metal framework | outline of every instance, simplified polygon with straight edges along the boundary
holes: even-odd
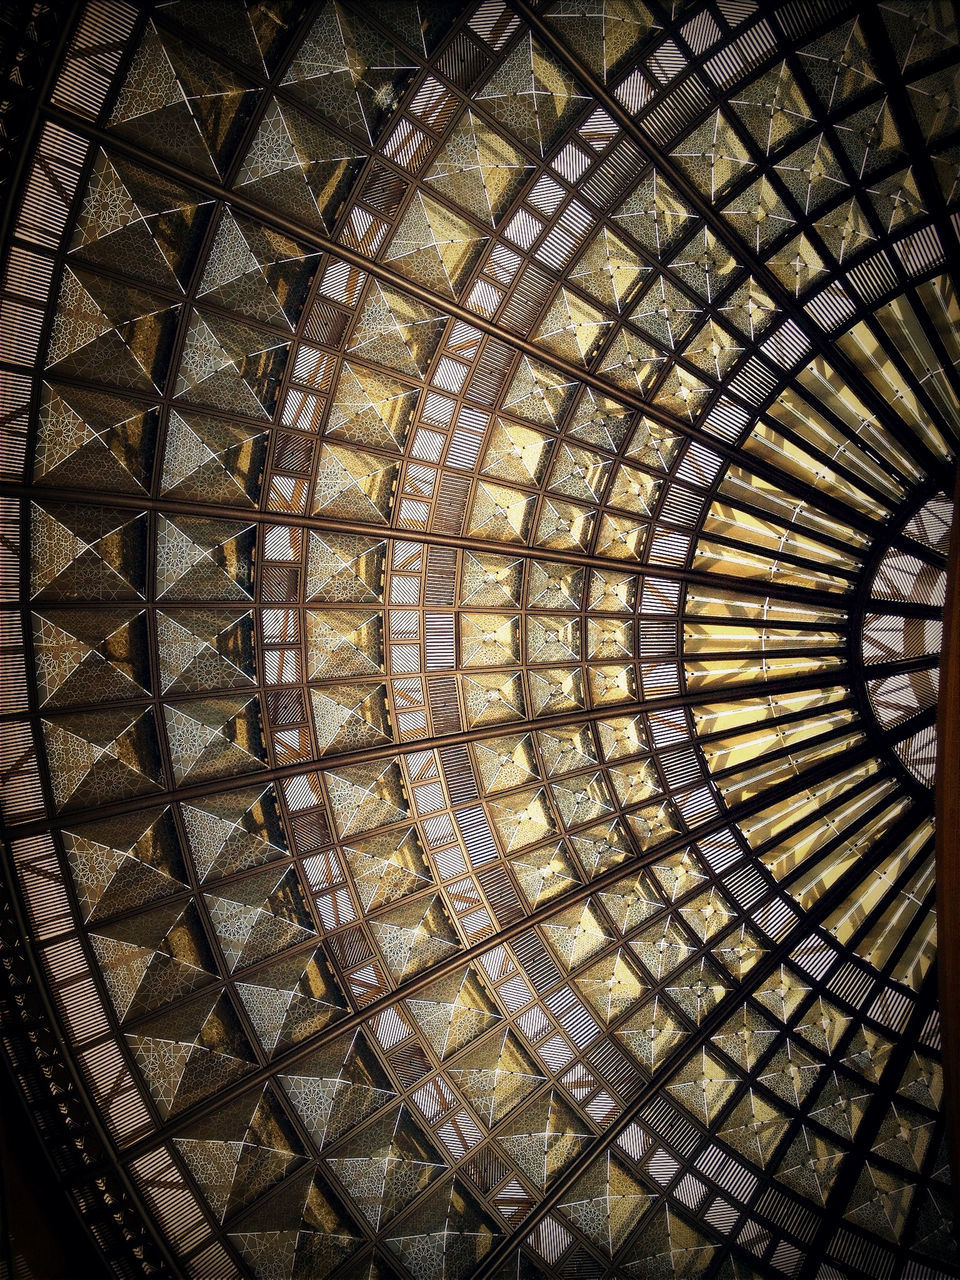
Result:
[[[117,1275],[259,1280],[541,1280],[545,1277],[957,1276],[944,1126],[935,958],[933,795],[939,650],[960,421],[958,32],[952,5],[487,0],[471,5],[101,1],[34,8],[4,135],[18,146],[3,237],[2,750],[8,1058],[100,1250]]]

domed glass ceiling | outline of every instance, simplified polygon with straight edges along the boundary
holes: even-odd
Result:
[[[937,667],[960,416],[960,56],[953,5],[566,0],[413,4],[99,0],[57,31],[9,225],[4,310],[4,821],[19,942],[4,942],[24,1031],[7,1045],[65,1181],[117,1275],[262,1280],[545,1280],[550,1277],[921,1278],[960,1275],[951,1234],[936,995],[932,815]]]

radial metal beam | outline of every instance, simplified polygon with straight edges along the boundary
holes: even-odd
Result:
[[[422,751],[437,750],[512,734],[577,723],[589,723],[641,713],[649,714],[716,701],[716,690],[702,690],[659,699],[643,700],[573,712],[565,712],[539,718],[504,722],[449,734],[383,745],[319,758],[312,757],[255,771],[166,788],[75,812],[60,810],[55,819],[39,818],[9,823],[6,828],[9,839],[23,839],[47,830],[69,828],[78,822],[105,818],[172,803],[255,787],[266,788],[269,784],[316,770],[330,770]],[[775,698],[789,693],[822,688],[824,684],[824,672],[747,683],[729,692],[725,700],[732,701],[758,696]],[[839,666],[836,673],[838,683],[845,672]]]
[[[390,287],[414,297],[434,310],[465,322],[516,350],[533,357],[572,380],[584,383],[685,435],[701,439],[701,433],[687,423],[614,382],[568,361],[480,314],[462,306],[449,296],[437,293],[409,277],[273,207],[265,206],[242,192],[209,178],[140,146],[122,134],[105,129],[59,106],[47,105],[43,115],[57,124],[105,149],[125,156],[150,169],[273,226],[315,249],[338,258]],[[251,321],[252,327],[266,329],[264,325]]]
[[[255,1085],[309,1057],[316,1049],[390,1008],[449,973],[468,966],[495,947],[516,938],[565,908],[583,901],[651,863],[656,862],[714,832],[719,831],[795,794],[797,786],[813,786],[845,767],[866,761],[873,754],[869,742],[847,751],[840,762],[831,758],[761,795],[728,807],[726,811],[686,832],[682,832],[653,849],[619,865],[498,930],[488,938],[466,948],[371,1001],[367,1005],[299,1042],[296,1046],[274,1056],[271,1061],[220,1092],[216,1097],[198,1103],[178,1113],[175,1120],[163,1127],[163,1131],[177,1131]],[[131,1159],[156,1144],[157,1131],[127,1148]],[[837,893],[836,884],[818,903],[812,914],[826,914]],[[837,883],[845,885],[852,875],[863,875],[863,863],[859,863]],[[891,827],[891,832],[900,831],[904,817]],[[804,928],[805,917],[801,916],[799,928]]]
[[[576,837],[605,820],[612,821],[626,817],[658,801],[673,800],[673,793],[661,792],[648,796],[646,800],[627,805],[600,818],[594,817],[568,825],[558,822],[556,830],[549,836],[524,849],[522,853],[527,854],[538,844],[554,842],[562,836]],[[166,907],[188,902],[192,896],[209,892],[216,894],[222,889],[222,881],[212,880],[165,895],[163,900]],[[805,747],[821,746],[828,747],[837,740],[851,737],[850,725],[843,724],[815,737],[805,740]],[[725,796],[724,784],[743,772],[741,765],[723,770],[719,770],[710,775],[721,794]],[[231,874],[228,884],[233,885],[247,878],[255,878],[262,874],[264,867],[260,864]],[[763,757],[765,766],[772,766],[791,755],[794,748],[787,744]],[[111,927],[121,920],[137,916],[143,910],[139,904],[111,914],[110,921]],[[557,897],[535,911],[545,910],[550,914],[569,905],[570,899]],[[406,902],[424,898],[434,892],[439,882],[432,882],[429,886],[407,896]],[[365,921],[376,915],[388,913],[392,904],[386,903],[364,917]],[[728,814],[745,801],[725,801]],[[832,760],[836,764],[838,757],[836,751],[823,758],[825,766]],[[509,798],[511,791],[496,793],[495,799]],[[591,889],[595,890],[598,882],[595,877],[588,882]],[[252,967],[253,969],[271,964],[272,958]],[[315,939],[301,945],[301,949],[315,945]],[[583,772],[593,773],[604,766],[596,766]],[[799,719],[805,713],[796,713],[792,719]],[[579,892],[579,887],[567,891],[572,894]],[[501,856],[501,860],[506,866],[510,860]],[[570,780],[571,775],[563,775],[562,781]],[[624,864],[618,864],[618,871],[623,872]],[[870,782],[863,780],[862,785],[869,786]],[[743,730],[744,734],[750,731],[749,726]],[[67,930],[64,935],[72,934],[73,930]],[[843,707],[844,703],[837,703],[837,708]],[[58,935],[51,935],[51,940],[55,940]],[[625,834],[629,835],[629,828],[625,828]]]
[[[644,560],[603,557],[571,549],[559,550],[520,543],[498,542],[468,535],[386,525],[363,520],[258,509],[239,505],[213,505],[197,501],[112,492],[106,504],[102,492],[48,486],[43,487],[0,481],[0,495],[15,497],[25,501],[62,503],[114,508],[118,510],[231,520],[251,525],[305,528],[321,533],[360,533],[367,536],[444,546],[504,556],[659,577],[768,596],[772,594],[802,602],[820,598],[833,607],[843,607],[843,596],[801,587],[793,587],[773,581],[759,583],[731,575]],[[780,552],[777,557],[803,565],[803,558]],[[842,568],[835,571],[848,577],[853,588],[853,572]],[[284,601],[270,601],[271,607],[283,607]],[[718,544],[730,541],[717,537]]]
[[[750,248],[685,175],[671,157],[655,145],[649,133],[644,130],[583,61],[525,0],[509,0],[510,6],[535,34],[540,41],[565,63],[646,158],[654,164],[702,219],[719,241],[746,266],[780,308],[797,323],[821,356],[839,372],[895,439],[899,439],[925,471],[939,463],[926,446],[910,431],[905,432],[889,405],[850,359],[825,335],[761,257]]]
[[[613,1123],[568,1164],[514,1234],[490,1252],[474,1274],[471,1280],[486,1280],[511,1251],[558,1205],[586,1168],[623,1133],[661,1091],[665,1082],[687,1061],[709,1043],[730,1015],[730,1006],[723,1002],[700,1024],[696,1034],[674,1051],[643,1090]],[[829,914],[836,904],[857,885],[864,872],[863,864],[855,864],[844,873],[813,907],[802,913],[787,934],[741,982],[737,989],[739,1007],[779,964],[789,956]],[[891,828],[888,836],[901,835],[909,830],[912,818],[909,812]]]
[[[46,115],[58,124],[110,150],[123,154],[143,165],[276,227],[314,248],[339,258],[378,280],[412,296],[439,312],[464,321],[510,347],[542,362],[572,381],[580,382],[640,412],[687,438],[707,442],[723,457],[743,464],[743,455],[736,448],[587,368],[569,363],[547,349],[403,275],[275,209],[266,207],[242,193],[144,149],[124,136],[99,127],[61,107],[47,106]],[[856,524],[863,518],[822,491],[756,458],[749,461],[753,470],[820,507]],[[735,251],[749,257],[744,247],[738,244]],[[873,392],[868,383],[863,395]],[[904,442],[917,446],[916,438]],[[756,411],[745,405],[746,410],[755,415]],[[725,228],[727,239],[734,234]]]

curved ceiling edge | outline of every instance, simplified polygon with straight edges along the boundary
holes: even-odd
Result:
[[[63,1056],[45,1031],[17,1063],[34,1106],[76,1098],[72,1194],[106,1205],[92,1228],[116,1274],[255,1280],[543,1280],[548,1277],[957,1276],[940,1095],[932,804],[939,638],[960,420],[958,36],[948,6],[605,0],[465,4],[111,2],[79,7],[58,68],[52,56],[4,253],[4,837],[29,960]]]

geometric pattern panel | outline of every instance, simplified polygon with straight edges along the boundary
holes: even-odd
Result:
[[[28,926],[18,1000],[52,1136],[69,1131],[88,1153],[65,1177],[119,1271],[252,1280],[546,1280],[551,1276],[749,1278],[956,1276],[938,1008],[932,806],[940,648],[960,432],[958,31],[945,6],[752,6],[723,0],[369,5],[175,1],[151,11],[81,5],[48,83],[12,207],[3,301],[10,408],[4,451],[4,859]]]

